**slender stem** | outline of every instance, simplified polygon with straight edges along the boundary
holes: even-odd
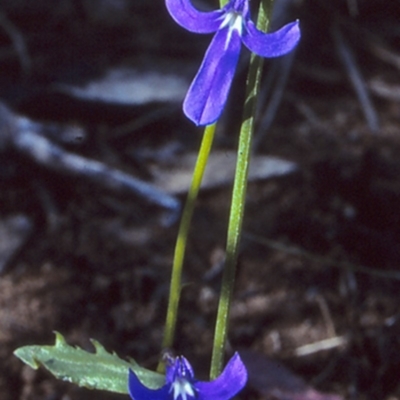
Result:
[[[247,80],[246,97],[238,147],[238,153],[232,198],[228,230],[226,250],[226,258],[222,282],[222,286],[217,315],[217,320],[216,324],[210,374],[210,379],[214,379],[220,374],[222,369],[225,344],[226,343],[230,305],[234,284],[238,252],[242,227],[247,185],[248,171],[251,153],[251,145],[254,126],[254,117],[256,109],[256,101],[260,83],[262,70],[263,60],[253,54],[250,61],[249,70]],[[267,17],[264,9],[261,4],[257,24],[259,28],[265,31],[267,27]]]
[[[172,348],[176,326],[178,308],[181,290],[181,281],[182,269],[189,230],[195,203],[200,187],[209,156],[215,134],[216,124],[213,124],[206,127],[203,136],[198,156],[194,170],[191,184],[181,218],[174,255],[169,297],[163,345],[164,349]],[[158,370],[163,371],[163,365],[159,363]]]

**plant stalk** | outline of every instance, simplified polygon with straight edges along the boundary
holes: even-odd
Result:
[[[251,146],[254,127],[254,118],[256,110],[256,102],[260,84],[263,63],[263,59],[252,54],[250,61],[246,87],[246,99],[244,107],[243,118],[240,133],[237,159],[227,237],[226,256],[216,323],[210,373],[210,379],[214,379],[218,377],[222,370],[229,318],[229,314],[231,301],[234,285],[239,247],[242,228],[246,194],[249,165],[251,156]],[[266,10],[262,2],[260,6],[257,24],[259,29],[266,31],[268,27],[268,20]]]
[[[216,124],[206,126],[194,170],[191,184],[181,217],[174,254],[171,280],[165,328],[164,336],[162,345],[163,349],[167,349],[172,348],[173,344],[177,321],[177,316],[181,290],[181,278],[187,240],[195,204],[199,191],[204,173],[208,160],[215,134]],[[158,371],[163,372],[164,368],[163,363],[158,364]]]

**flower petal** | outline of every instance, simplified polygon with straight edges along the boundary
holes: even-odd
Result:
[[[234,396],[246,385],[247,379],[247,371],[238,353],[235,353],[228,363],[220,376],[212,382],[198,382],[195,384],[198,394],[197,400],[226,400],[230,399]]]
[[[156,390],[148,388],[142,384],[136,375],[129,369],[129,380],[128,387],[130,395],[133,400],[165,400],[168,398],[169,390],[170,385],[165,385],[159,389]]]
[[[193,7],[190,0],[166,0],[166,6],[173,19],[180,25],[191,32],[200,33],[211,33],[218,30],[223,20],[224,12],[223,10],[218,10],[210,12],[202,12]]]
[[[171,364],[167,366],[166,375],[166,382],[172,384],[176,378],[184,378],[190,381],[194,379],[194,373],[192,368],[188,360],[185,357],[181,356],[177,357],[171,361]]]
[[[223,10],[224,9],[226,13],[229,12],[233,11],[241,15],[245,18],[246,18],[250,19],[249,10],[249,0],[231,0],[224,6]]]
[[[242,38],[243,42],[249,50],[258,55],[264,57],[278,57],[284,55],[294,49],[300,39],[300,35],[299,22],[297,21],[286,25],[276,32],[270,33],[265,33],[257,29],[252,21],[248,20],[246,23]]]
[[[183,106],[184,114],[197,125],[206,125],[214,123],[219,117],[226,102],[229,91],[236,68],[240,52],[241,44],[240,36],[236,29],[230,29],[230,26],[217,31],[206,53],[200,68],[191,85],[187,93]]]

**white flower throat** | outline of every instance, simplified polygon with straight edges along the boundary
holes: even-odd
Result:
[[[190,399],[195,397],[195,392],[193,387],[191,383],[186,379],[182,377],[177,377],[173,382],[170,389],[170,392],[173,391],[173,396],[174,400],[190,400]]]
[[[227,26],[229,26],[229,31],[227,37],[227,39],[225,45],[225,50],[226,50],[230,41],[233,29],[234,30],[236,30],[239,34],[241,37],[242,33],[243,22],[243,18],[242,14],[234,10],[227,12],[221,25],[220,28],[221,29]]]

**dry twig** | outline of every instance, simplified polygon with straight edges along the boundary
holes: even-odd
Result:
[[[16,115],[5,106],[0,104],[0,151],[12,148],[21,153],[39,165],[59,173],[74,177],[78,177],[103,188],[122,194],[134,195],[149,203],[164,208],[172,213],[168,218],[169,223],[177,218],[180,207],[180,203],[178,199],[164,192],[152,185],[136,178],[120,170],[110,167],[102,162],[90,159],[67,151],[44,136],[40,132],[40,125],[28,119]]]

